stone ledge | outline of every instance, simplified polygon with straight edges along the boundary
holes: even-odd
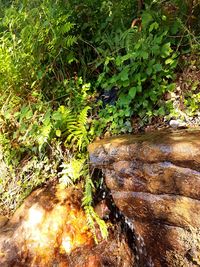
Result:
[[[119,209],[132,223],[134,230],[134,235],[136,242],[136,250],[139,261],[139,266],[169,267],[192,266],[197,263],[200,267],[200,174],[200,129],[172,131],[158,131],[150,134],[132,135],[126,135],[109,138],[95,142],[89,146],[90,159],[91,165],[95,168],[101,168],[104,174],[106,185],[110,189],[114,202]]]
[[[192,168],[196,170],[200,170],[200,128],[191,130],[167,131],[160,131],[152,133],[147,134],[133,135],[124,135],[117,137],[113,137],[104,139],[93,143],[89,145],[88,149],[90,156],[90,160],[91,164],[95,166],[99,166],[108,165],[114,161],[135,159],[146,162],[159,162],[168,161],[180,165],[184,167],[188,167]]]

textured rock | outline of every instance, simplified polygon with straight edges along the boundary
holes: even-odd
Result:
[[[92,163],[99,166],[106,165],[115,161],[124,160],[128,160],[133,159],[151,163],[158,162],[162,162],[166,161],[175,163],[183,167],[190,167],[194,169],[200,170],[200,137],[200,130],[184,130],[172,132],[168,131],[159,131],[157,132],[139,135],[129,135],[117,137],[109,138],[95,142],[89,146],[90,158]]]
[[[8,222],[8,218],[5,216],[0,215],[0,228],[1,228]]]
[[[105,176],[106,183],[111,192],[115,203],[122,213],[132,221],[136,239],[136,249],[139,259],[139,266],[154,266],[159,267],[168,266],[172,267],[187,266],[200,266],[200,129],[191,130],[170,131],[160,131],[148,134],[134,135],[128,135],[106,139],[95,142],[89,146],[90,160],[92,165],[97,168],[102,168]]]
[[[127,243],[125,236],[121,234],[117,226],[110,227],[110,232],[108,240],[102,240],[97,246],[94,242],[93,237],[87,226],[85,214],[81,208],[81,200],[82,196],[80,188],[71,188],[67,189],[57,186],[52,185],[45,188],[36,190],[24,201],[23,205],[19,208],[11,219],[6,223],[5,218],[2,217],[2,223],[0,227],[0,267],[44,267],[49,266],[56,267],[98,267],[107,266],[130,267],[134,261],[133,255]]]

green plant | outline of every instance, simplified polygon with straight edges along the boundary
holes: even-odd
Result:
[[[70,21],[70,10],[67,9],[67,5],[62,1],[43,0],[43,1],[33,0],[35,1],[24,1],[21,3],[15,0],[9,8],[5,8],[0,23],[0,27],[2,31],[0,35],[0,44],[1,49],[0,58],[0,69],[1,75],[0,84],[2,89],[6,86],[7,90],[23,95],[32,90],[38,88],[43,90],[45,97],[54,98],[54,93],[53,86],[68,77],[68,70],[65,68],[75,60],[71,47],[76,43],[76,36],[71,34],[74,25]],[[65,57],[65,63],[63,60]]]
[[[175,87],[171,82],[174,76],[173,73],[177,63],[176,59],[177,55],[173,50],[167,36],[168,32],[168,27],[164,30],[160,25],[159,20],[148,11],[143,12],[142,19],[143,30],[139,33],[137,27],[123,32],[117,36],[118,47],[113,52],[111,56],[106,56],[103,63],[103,71],[99,76],[97,86],[101,87],[105,90],[109,90],[115,86],[118,90],[118,98],[115,105],[107,105],[106,108],[99,113],[100,117],[99,124],[107,125],[109,131],[116,133],[131,131],[131,126],[130,119],[133,114],[138,114],[142,119],[146,116],[159,115],[164,115],[165,111],[159,103],[164,93],[173,89]],[[114,39],[114,36],[108,39]]]
[[[103,239],[108,235],[107,228],[105,222],[98,217],[94,210],[92,206],[93,200],[93,193],[95,192],[95,188],[93,184],[89,170],[87,157],[87,147],[92,137],[88,127],[87,114],[90,107],[86,106],[79,114],[73,114],[70,109],[63,106],[60,106],[58,110],[54,112],[52,116],[53,122],[53,128],[57,136],[58,137],[65,140],[64,145],[73,152],[72,157],[68,157],[60,166],[63,170],[59,173],[60,177],[60,181],[65,185],[68,186],[73,184],[82,178],[85,184],[84,188],[83,200],[82,204],[85,210],[89,226],[93,231],[96,242],[97,242],[95,231],[95,222],[97,222],[101,232]]]
[[[84,192],[83,202],[83,206],[87,217],[88,224],[92,230],[95,238],[95,241],[98,242],[96,235],[96,231],[95,222],[97,223],[100,229],[102,237],[105,238],[109,235],[108,234],[106,223],[103,220],[99,218],[97,214],[96,214],[92,205],[93,201],[93,193],[95,190],[95,188],[88,170],[87,168],[85,175],[86,175],[85,187]]]
[[[199,118],[200,98],[199,87],[198,72],[194,71],[193,73],[189,74],[190,73],[182,74],[182,80],[179,85],[179,91],[181,87],[183,89],[178,93],[181,95],[172,94],[171,98],[167,101],[166,102],[166,106],[168,110],[168,115],[165,117],[168,119],[174,118],[178,118],[183,120],[188,123],[192,123],[196,124],[199,123]],[[192,76],[189,78],[190,74]]]
[[[2,212],[11,213],[33,189],[47,180],[53,178],[57,175],[61,184],[68,186],[82,180],[88,190],[84,190],[83,205],[90,225],[95,235],[95,221],[97,222],[104,238],[107,232],[106,224],[96,215],[92,206],[92,196],[95,190],[92,184],[92,182],[87,165],[87,146],[93,137],[90,133],[90,128],[88,122],[88,113],[90,107],[86,105],[85,101],[75,102],[80,104],[77,112],[69,107],[62,105],[55,110],[46,102],[42,101],[42,96],[33,91],[29,103],[23,105],[23,99],[13,96],[8,99],[9,103],[7,102],[2,106],[0,114],[0,122],[1,130],[0,139],[1,165],[2,167],[0,179],[0,199]],[[79,88],[88,88],[88,86],[81,83]],[[65,153],[61,147],[61,144],[65,146]],[[81,99],[78,93],[74,98]],[[59,168],[63,170],[58,172]],[[37,95],[37,102],[35,98]]]

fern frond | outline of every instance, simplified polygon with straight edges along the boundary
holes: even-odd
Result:
[[[88,110],[92,109],[88,106],[86,106],[81,112],[79,116],[78,117],[78,123],[85,126],[87,122],[87,118]]]
[[[99,227],[101,234],[103,239],[106,239],[108,236],[108,231],[107,226],[104,220],[100,219],[99,217],[94,210],[94,208],[90,205],[86,206],[84,206],[85,213],[87,218],[87,223],[92,232],[93,233],[95,242],[98,243],[98,240],[96,234],[96,230],[95,221]]]
[[[71,47],[77,40],[78,39],[74,36],[72,36],[68,35],[66,38],[66,45],[67,47]]]
[[[87,114],[90,107],[89,108],[88,106],[84,108],[78,116],[77,118],[68,115],[71,118],[67,120],[66,121],[66,136],[67,134],[66,142],[68,142],[71,147],[75,145],[75,143],[79,151],[84,150],[87,146],[89,144],[88,133],[86,128],[87,122]]]
[[[95,208],[91,207],[90,212],[90,214],[96,222],[98,225],[102,236],[104,240],[105,239],[108,237],[108,231],[107,226],[104,220],[101,219],[94,210],[94,209]]]
[[[92,206],[88,205],[90,206],[84,206],[84,210],[86,215],[87,220],[87,224],[92,232],[93,234],[93,238],[94,236],[95,243],[98,243],[98,240],[96,234],[95,222],[92,215],[93,214],[93,210]]]
[[[108,234],[107,229],[105,222],[98,217],[94,210],[92,206],[93,197],[94,185],[90,176],[88,167],[86,164],[86,158],[81,158],[77,159],[73,158],[68,161],[69,162],[65,162],[60,166],[64,169],[59,173],[60,177],[60,181],[66,186],[68,186],[76,182],[81,177],[85,177],[85,184],[84,193],[82,201],[83,206],[87,217],[87,221],[88,225],[92,231],[94,236],[95,241],[98,242],[96,235],[96,223],[99,227],[100,231],[103,238],[106,238]],[[76,118],[69,108],[62,106],[61,105],[59,109],[54,115],[54,119],[58,124],[58,126],[60,122],[61,128],[65,127],[64,134],[66,137],[65,145],[66,143],[72,148],[77,148],[79,152],[78,155],[80,156],[80,152],[84,152],[87,147],[89,143],[87,126],[88,114],[89,106],[86,106],[80,113]],[[87,157],[85,153],[83,155]]]
[[[62,167],[63,168],[61,172],[59,173],[60,177],[61,175],[60,182],[66,186],[68,186],[74,184],[84,173],[84,167],[85,159],[80,159],[72,158],[68,161],[70,162],[65,162],[59,167]]]
[[[94,186],[91,178],[89,174],[88,174],[86,178],[85,185],[84,196],[82,200],[82,204],[84,208],[87,218],[87,222],[94,235],[95,242],[98,243],[97,236],[96,238],[96,233],[95,222],[98,224],[101,234],[104,239],[107,238],[108,234],[107,226],[105,222],[101,219],[99,217],[94,210],[94,209],[92,206],[92,195],[94,188]]]
[[[89,175],[90,174],[88,174],[85,179],[85,184],[84,195],[82,201],[83,206],[88,206],[92,204],[92,192],[94,188],[94,186],[92,180]]]

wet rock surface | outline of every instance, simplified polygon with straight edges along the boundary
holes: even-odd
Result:
[[[67,189],[55,185],[51,185],[44,188],[35,190],[24,202],[22,206],[17,210],[12,218],[7,222],[6,218],[0,218],[0,255],[0,266],[3,267],[80,267],[93,267],[108,266],[129,267],[134,266],[134,257],[132,252],[128,245],[126,237],[121,231],[120,226],[114,225],[110,226],[108,239],[95,244],[92,234],[88,228],[85,215],[81,207],[81,200],[82,196],[80,188],[71,188]]]
[[[90,159],[92,166],[103,170],[107,186],[111,191],[112,196],[116,205],[123,214],[128,217],[132,223],[136,240],[136,252],[139,266],[152,266],[159,267],[168,266],[172,267],[189,266],[200,266],[200,129],[187,130],[167,131],[160,131],[148,134],[134,135],[128,135],[117,137],[113,137],[95,142],[89,146]]]

